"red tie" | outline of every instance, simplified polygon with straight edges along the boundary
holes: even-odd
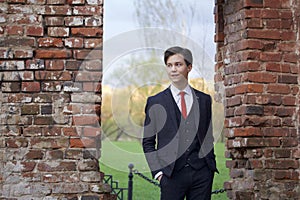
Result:
[[[187,114],[186,106],[185,97],[184,99],[185,92],[183,91],[180,92],[181,100],[181,109],[182,115],[186,120]]]

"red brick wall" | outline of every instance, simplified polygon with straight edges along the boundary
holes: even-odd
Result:
[[[108,199],[105,188],[102,183],[102,173],[100,173],[98,164],[100,140],[100,129],[99,122],[101,98],[102,56],[102,29],[103,5],[101,0],[0,0],[0,98],[1,102],[0,129],[0,198],[39,199],[49,196],[49,199],[60,199],[64,197],[68,199]]]
[[[226,88],[223,92],[219,90],[219,96],[223,96],[226,113],[225,128],[227,150],[225,156],[229,159],[226,164],[230,171],[230,180],[225,185],[229,199],[298,199],[300,195],[300,171],[299,166],[300,150],[300,138],[299,129],[300,115],[299,82],[300,26],[300,0],[233,0],[229,1],[217,0],[215,10],[216,32],[215,39],[217,43],[216,70],[215,80],[217,88]]]

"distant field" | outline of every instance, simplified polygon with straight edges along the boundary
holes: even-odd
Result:
[[[113,175],[114,180],[118,180],[120,187],[127,187],[128,179],[128,164],[133,163],[136,169],[144,174],[149,177],[151,177],[146,161],[142,152],[141,146],[139,142],[118,142],[102,141],[102,154],[100,162],[101,171],[107,174]],[[133,200],[159,200],[159,188],[147,182],[143,179],[134,174],[133,183]],[[217,143],[215,146],[215,151],[217,159],[217,164],[220,174],[216,174],[214,180],[213,190],[222,189],[224,181],[229,180],[229,170],[225,166],[225,160],[224,155],[225,147],[223,143]],[[228,199],[225,192],[221,194],[214,194],[212,197],[213,200],[224,200]]]

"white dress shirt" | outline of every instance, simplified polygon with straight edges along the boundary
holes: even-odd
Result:
[[[183,91],[185,92],[184,98],[185,98],[186,105],[187,111],[187,115],[188,115],[191,109],[193,102],[193,96],[192,91],[190,86],[188,85],[182,90],[180,90],[173,85],[171,83],[170,89],[173,97],[180,111],[181,111],[181,99],[180,92]],[[164,173],[161,171],[154,176],[155,180],[156,179],[161,175]]]

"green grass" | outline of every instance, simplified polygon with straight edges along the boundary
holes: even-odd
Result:
[[[113,175],[114,179],[118,181],[120,187],[127,187],[128,181],[128,164],[133,163],[135,167],[133,168],[138,170],[144,174],[151,179],[151,175],[143,153],[142,152],[142,148],[139,142],[112,142],[107,140],[102,142],[102,155],[100,161],[100,165],[101,171],[107,174]],[[143,179],[134,174],[133,183],[133,200],[158,200],[160,192],[159,188],[147,182]],[[218,169],[220,173],[215,175],[213,187],[213,190],[219,189],[223,189],[223,183],[229,179],[229,170],[225,166],[225,162],[226,160],[224,156],[225,147],[223,143],[217,143],[215,146],[215,151],[217,162]],[[221,194],[216,194],[212,195],[212,200],[224,200],[228,199],[225,192]],[[126,198],[127,200],[127,193]]]

